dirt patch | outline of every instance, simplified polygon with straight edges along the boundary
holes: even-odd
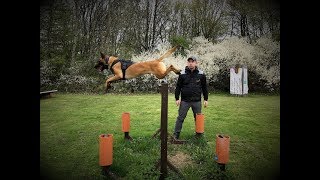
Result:
[[[172,156],[168,156],[168,159],[176,168],[181,169],[187,166],[188,165],[194,164],[193,163],[190,156],[189,155],[182,152],[177,152],[176,154]]]

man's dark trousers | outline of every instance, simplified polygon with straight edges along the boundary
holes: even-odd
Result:
[[[195,121],[196,115],[197,113],[201,113],[201,101],[189,102],[181,101],[180,106],[178,112],[178,116],[176,120],[175,128],[174,132],[175,138],[177,138],[178,140],[182,127],[182,125],[190,107],[191,107],[193,112],[194,118]]]

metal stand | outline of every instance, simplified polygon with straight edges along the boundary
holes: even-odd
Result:
[[[130,137],[129,132],[125,132],[124,135],[125,133],[124,139],[130,141],[134,140]]]
[[[219,163],[218,164],[219,166],[221,171],[225,171],[225,164]]]
[[[196,138],[200,138],[203,137],[203,133],[196,133],[195,136]]]
[[[118,176],[117,176],[113,173],[110,171],[110,166],[101,166],[102,168],[101,174],[104,176],[109,177],[114,180],[119,179]]]

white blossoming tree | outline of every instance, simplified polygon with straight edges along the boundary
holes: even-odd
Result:
[[[248,76],[249,90],[258,90],[262,89],[268,91],[273,91],[280,88],[280,43],[273,41],[268,37],[262,37],[252,44],[248,43],[245,38],[231,37],[224,40],[218,43],[214,44],[203,37],[196,37],[191,40],[191,44],[188,50],[186,50],[186,57],[176,53],[165,59],[164,62],[168,67],[171,64],[183,70],[187,64],[186,58],[192,55],[198,56],[199,61],[198,65],[200,69],[204,71],[207,77],[210,90],[228,91],[229,89],[230,68],[239,65],[245,65],[248,69]],[[144,75],[137,78],[116,83],[113,84],[115,92],[157,92],[159,85],[162,80],[159,80],[152,75]],[[146,61],[158,58],[171,48],[171,45],[168,41],[157,46],[155,50],[151,51],[147,51],[140,54],[133,55],[132,60],[136,62],[142,61]],[[175,73],[171,72],[165,78],[169,85],[169,91],[173,93],[178,77]]]
[[[229,87],[229,69],[237,64],[247,66],[249,73],[249,83],[252,89],[262,89],[270,91],[273,91],[280,88],[280,43],[273,41],[268,37],[263,37],[259,39],[253,44],[248,43],[245,38],[231,37],[224,40],[216,44],[211,43],[203,37],[198,37],[193,39],[190,54],[197,55],[200,60],[199,67],[205,71],[209,80],[209,84],[217,88],[217,89],[224,90]],[[214,86],[216,84],[221,86]]]

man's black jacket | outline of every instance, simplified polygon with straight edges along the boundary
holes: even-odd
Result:
[[[201,101],[201,94],[202,92],[205,101],[209,100],[208,99],[208,92],[207,88],[206,77],[204,73],[196,67],[194,71],[192,73],[191,71],[187,66],[184,71],[182,71],[178,78],[178,79],[175,91],[175,99],[178,100],[181,93],[181,100],[184,101],[188,102],[193,101]]]

